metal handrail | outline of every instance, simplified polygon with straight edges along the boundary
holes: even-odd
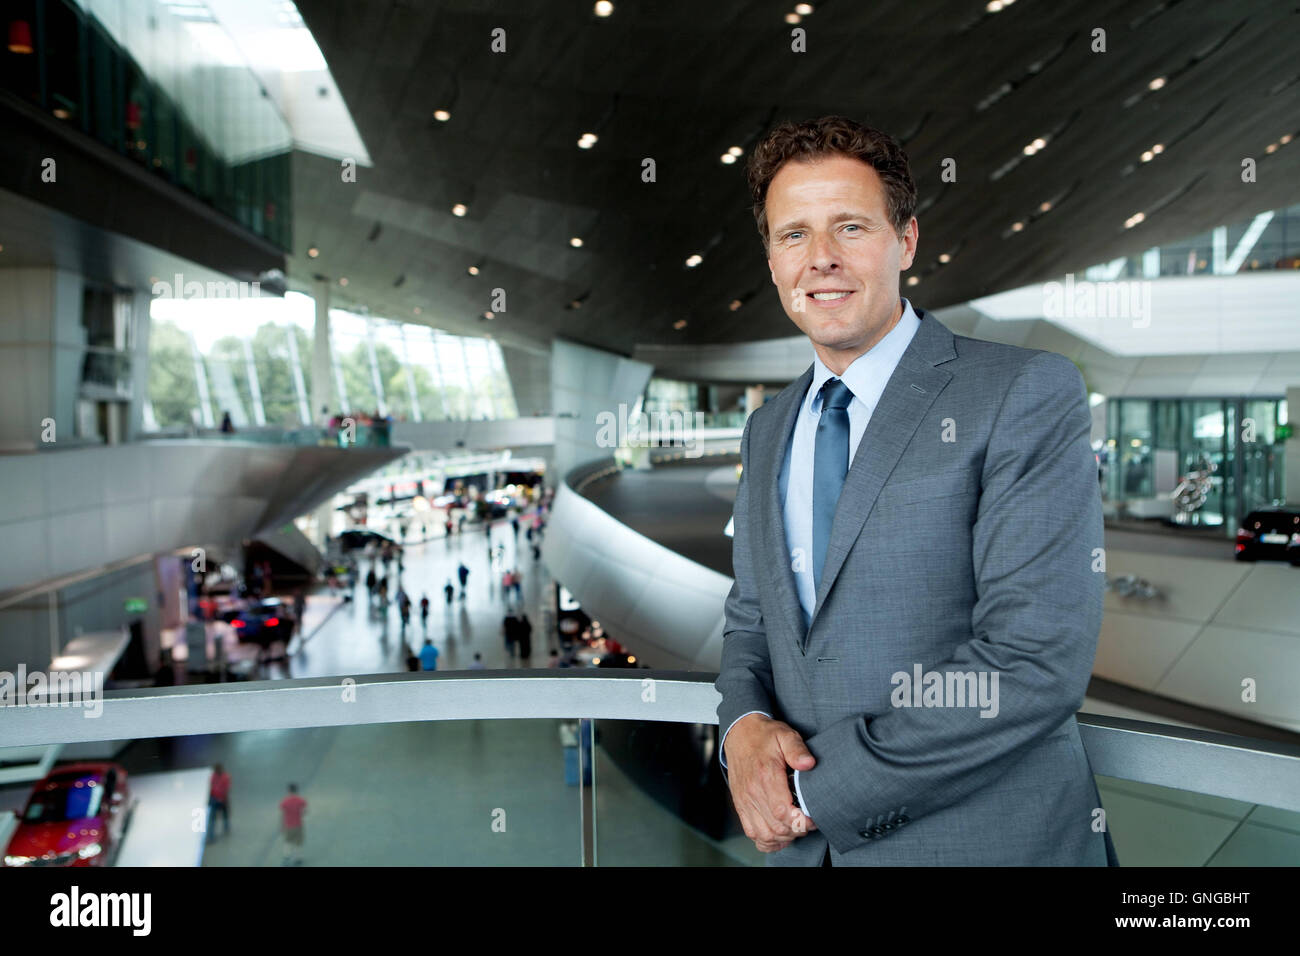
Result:
[[[0,747],[280,729],[436,720],[582,718],[716,724],[719,696],[712,686],[715,674],[644,669],[566,670],[541,672],[501,671],[407,673],[108,691],[99,702],[99,717],[80,706],[0,706]],[[1122,718],[1080,714],[1077,721],[1094,773],[1300,812],[1300,746]]]

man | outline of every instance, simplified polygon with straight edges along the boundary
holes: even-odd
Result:
[[[284,842],[284,850],[283,865],[300,865],[304,862],[300,852],[304,842],[303,817],[307,808],[307,801],[298,794],[296,783],[288,783],[288,792],[279,805],[282,815],[282,835]]]
[[[216,836],[216,822],[218,815],[222,820],[225,834],[228,835],[230,830],[229,817],[229,795],[231,784],[230,776],[222,764],[218,763],[214,766],[210,781],[209,814],[209,826],[208,841],[214,840]]]
[[[423,645],[418,656],[423,670],[426,671],[433,671],[437,669],[437,661],[440,654],[439,650],[434,646],[431,639],[426,637],[424,640]]]
[[[722,764],[745,832],[775,865],[1104,865],[1115,858],[1074,716],[1091,674],[1102,609],[1102,518],[1089,441],[1090,415],[1080,373],[1060,355],[955,336],[932,316],[899,296],[899,273],[913,265],[919,235],[915,189],[903,151],[891,137],[847,119],[828,117],[772,130],[749,158],[749,175],[758,226],[784,310],[814,346],[815,362],[800,378],[750,416],[742,440],[742,477],[734,504],[734,584],[728,598],[718,690]]]

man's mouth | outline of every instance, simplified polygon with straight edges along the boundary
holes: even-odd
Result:
[[[819,303],[824,303],[828,306],[834,305],[843,301],[852,295],[852,290],[842,290],[827,289],[823,290],[811,290],[807,295],[808,298]]]

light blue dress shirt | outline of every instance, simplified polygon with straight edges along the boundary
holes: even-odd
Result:
[[[820,388],[835,374],[815,355],[812,380],[802,401],[791,439],[783,460],[779,481],[786,541],[805,627],[810,624],[816,601],[816,583],[813,579],[812,543],[813,539],[813,470],[817,426],[821,409]],[[920,320],[908,300],[901,298],[903,313],[896,325],[876,345],[855,360],[840,377],[854,395],[848,407],[850,469],[860,443],[885,387],[920,325]],[[801,810],[812,819],[799,790],[799,771],[795,771],[794,780]],[[725,768],[725,749],[721,761]],[[725,732],[721,743],[725,747]]]

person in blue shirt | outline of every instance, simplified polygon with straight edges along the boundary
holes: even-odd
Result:
[[[423,646],[419,654],[422,669],[426,671],[432,671],[437,669],[437,661],[440,652],[432,643],[431,639],[426,638]]]

